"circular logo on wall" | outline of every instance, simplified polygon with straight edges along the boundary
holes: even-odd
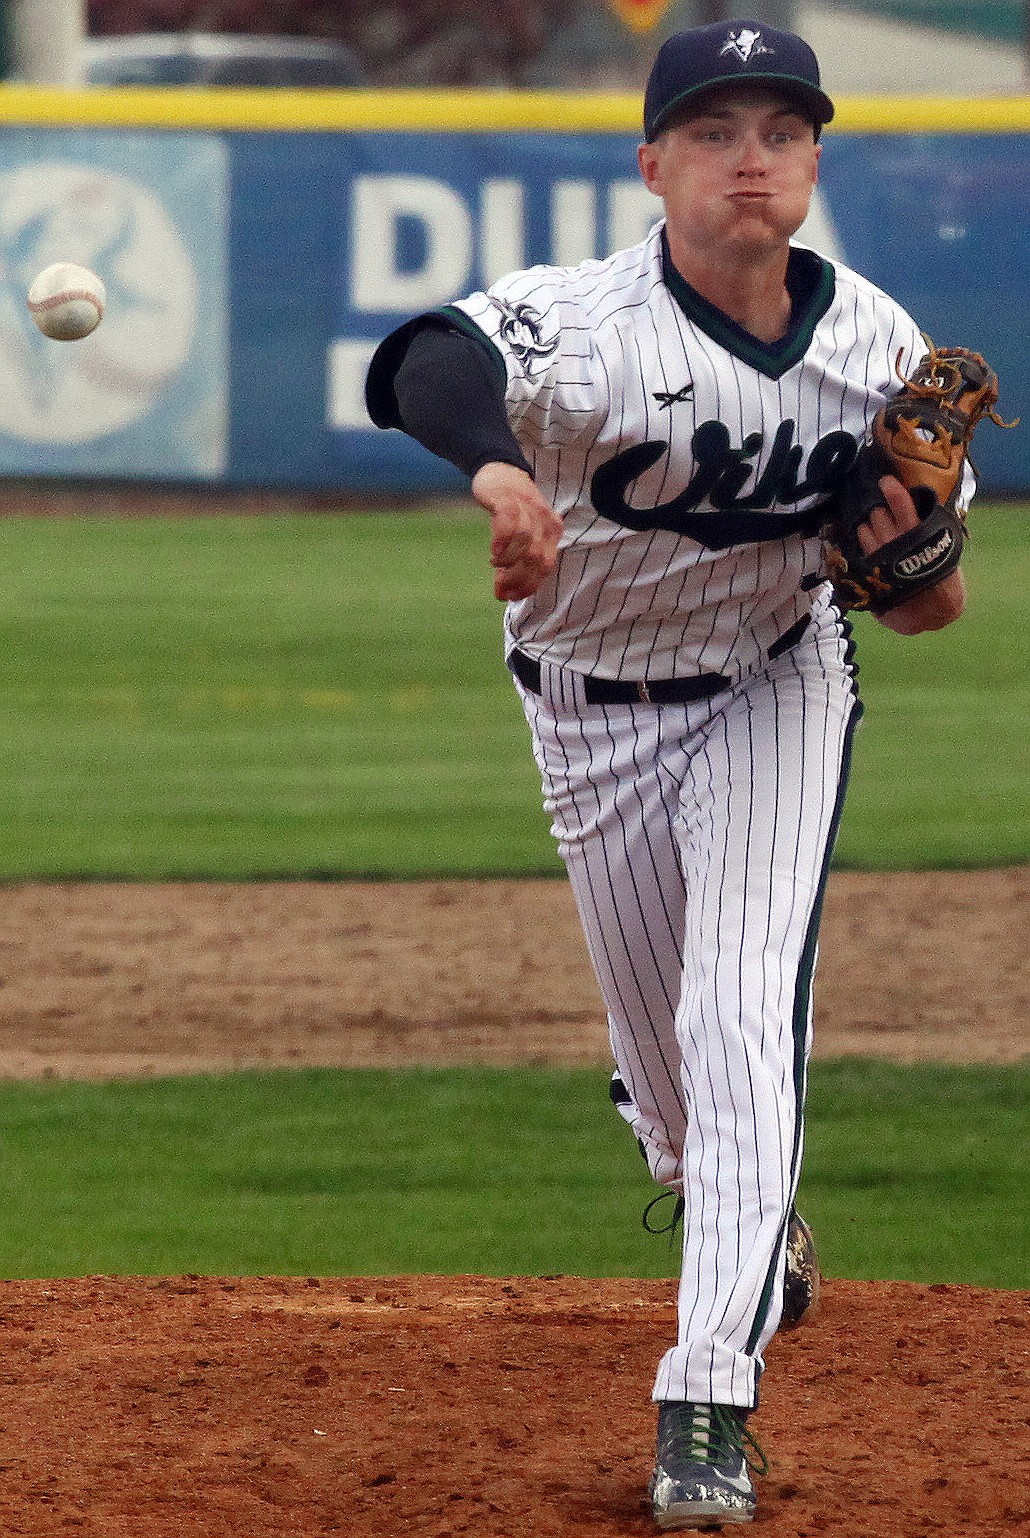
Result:
[[[0,178],[0,432],[37,443],[81,443],[119,430],[145,414],[185,362],[197,320],[197,279],[191,259],[162,204],[147,189],[117,174],[71,163],[51,161],[26,165]],[[65,343],[45,339],[33,322],[26,305],[27,290],[38,272],[55,261],[71,261],[95,270],[107,288],[107,310],[99,329],[84,341]]]

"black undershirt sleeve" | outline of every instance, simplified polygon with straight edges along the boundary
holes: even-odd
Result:
[[[400,427],[432,452],[451,462],[471,478],[486,463],[500,461],[533,473],[514,436],[507,415],[502,386],[479,345],[469,337],[439,326],[424,326],[415,333],[394,376],[393,385]]]

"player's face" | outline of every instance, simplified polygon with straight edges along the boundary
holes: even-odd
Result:
[[[816,180],[820,153],[812,124],[788,99],[766,91],[734,87],[706,95],[699,107],[640,150],[640,167],[647,187],[664,201],[670,235],[694,247],[745,258],[750,254],[757,259],[784,245],[805,219]]]

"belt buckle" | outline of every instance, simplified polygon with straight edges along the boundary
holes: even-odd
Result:
[[[646,704],[650,704],[654,703],[651,697],[646,681],[641,680],[637,682],[636,687],[638,695],[641,701]]]

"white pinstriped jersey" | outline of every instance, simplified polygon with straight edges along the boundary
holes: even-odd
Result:
[[[916,323],[896,302],[857,273],[794,245],[788,279],[794,303],[791,329],[777,344],[764,345],[712,307],[681,279],[666,259],[662,223],[641,245],[574,268],[537,267],[515,274],[447,309],[460,326],[488,339],[505,366],[508,415],[542,492],[565,521],[557,569],[533,596],[507,607],[508,639],[537,659],[610,678],[657,679],[708,671],[740,675],[810,606],[823,574],[818,516],[848,468],[875,410],[900,387],[894,364],[907,373],[926,350]]]

